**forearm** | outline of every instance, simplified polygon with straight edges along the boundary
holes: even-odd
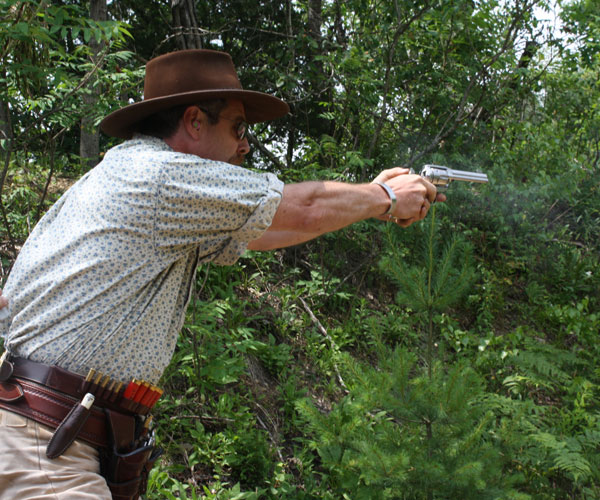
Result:
[[[376,217],[386,212],[390,203],[389,197],[379,186],[372,184],[356,184],[328,181],[322,182],[307,182],[287,185],[284,189],[283,198],[274,218],[270,230],[285,231],[289,230],[312,234],[322,234],[342,228],[359,221],[372,217]]]
[[[379,186],[372,184],[354,184],[326,181],[324,182],[308,182],[286,185],[284,189],[282,200],[270,227],[262,237],[250,243],[248,248],[254,250],[266,250],[298,244],[326,233],[337,230],[359,221],[385,213],[390,204],[389,198]]]

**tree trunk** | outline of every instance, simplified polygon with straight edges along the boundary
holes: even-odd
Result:
[[[177,45],[180,50],[189,49],[202,49],[202,44],[201,31],[198,24],[194,0],[172,0],[171,4],[173,21],[173,27]]]
[[[88,85],[88,91],[83,97],[84,109],[88,110],[84,115],[81,122],[80,145],[80,155],[82,163],[87,171],[92,168],[99,162],[99,131],[98,127],[94,126],[94,119],[95,113],[91,112],[97,104],[98,98],[100,94],[100,89],[96,84],[97,77],[93,74]],[[107,0],[90,0],[90,18],[97,21],[105,21],[107,18]],[[102,48],[102,43],[94,38],[90,40],[89,46],[92,52],[92,62],[96,63]]]
[[[322,19],[322,5],[321,0],[310,0],[308,7],[308,27],[312,38],[316,40],[319,45],[322,37],[321,33]]]
[[[15,241],[12,235],[11,226],[7,216],[3,198],[4,185],[7,175],[10,163],[14,140],[13,129],[10,113],[10,109],[7,102],[0,100],[0,140],[2,140],[0,147],[0,215],[6,231],[9,242],[10,249],[14,257],[17,254]],[[6,79],[6,73],[5,68],[1,68],[0,73],[5,81]],[[6,90],[1,93],[7,95]]]
[[[4,164],[5,154],[9,150],[10,144],[9,144],[13,139],[12,126],[10,118],[10,111],[7,103],[1,100],[0,101],[0,141],[4,141],[0,145],[0,164]]]

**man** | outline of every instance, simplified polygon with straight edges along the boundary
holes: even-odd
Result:
[[[161,391],[155,386],[172,355],[182,323],[197,264],[211,261],[223,265],[234,263],[246,249],[265,250],[294,245],[374,216],[404,226],[424,218],[432,202],[445,199],[432,184],[400,167],[384,171],[370,184],[311,182],[285,185],[273,174],[252,172],[239,166],[250,149],[246,136],[246,124],[270,120],[286,115],[289,106],[275,97],[242,89],[230,57],[226,53],[192,49],[158,57],[147,64],[143,100],[116,111],[104,119],[100,127],[106,134],[128,140],[107,152],[102,162],[74,185],[44,216],[25,243],[4,288],[11,310],[3,326],[7,356],[0,369],[0,453],[12,459],[0,461],[0,498],[96,498],[136,498],[143,485],[143,476],[156,457],[146,423],[149,410]]]

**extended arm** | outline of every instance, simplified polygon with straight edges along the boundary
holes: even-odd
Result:
[[[390,207],[390,198],[378,184],[355,184],[327,181],[322,182],[308,182],[286,185],[280,205],[269,228],[260,238],[249,243],[248,248],[252,250],[268,250],[297,244],[309,240],[325,233],[337,230],[359,221],[373,217],[381,217]],[[436,197],[436,187],[417,175],[409,175],[406,169],[395,168],[382,172],[376,179],[389,185],[393,190],[398,201],[392,216],[397,218],[398,225],[407,226],[425,217],[430,204]],[[439,200],[443,202],[444,196],[440,195]]]

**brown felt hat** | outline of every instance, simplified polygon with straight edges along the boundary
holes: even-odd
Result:
[[[137,122],[159,111],[186,104],[193,104],[207,99],[220,98],[234,98],[243,101],[248,123],[257,123],[281,117],[289,112],[289,106],[283,101],[275,97],[259,92],[243,90],[230,55],[224,52],[199,49],[172,52],[152,59],[147,63],[144,86],[144,97],[142,101],[131,104],[113,112],[103,119],[99,126],[106,135],[127,139],[131,137]]]

